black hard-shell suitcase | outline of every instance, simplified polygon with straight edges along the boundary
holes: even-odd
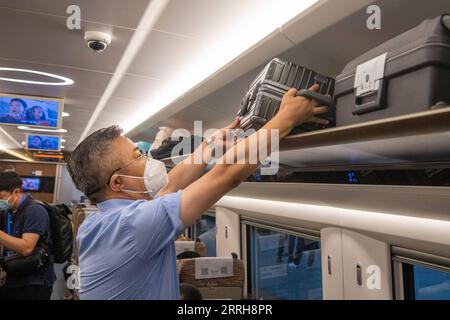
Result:
[[[347,125],[430,110],[450,104],[450,15],[446,14],[430,20],[426,20],[416,27],[375,48],[348,64],[336,79],[335,98],[337,113],[336,118],[337,126]]]
[[[335,126],[335,110],[332,104],[332,99],[323,95],[328,95],[332,96],[334,88],[334,79],[319,74],[305,67],[275,58],[269,62],[250,85],[239,109],[238,116],[242,117],[240,124],[241,129],[246,130],[251,128],[257,130],[261,128],[264,124],[275,116],[279,109],[283,95],[291,88],[295,88],[300,90],[298,94],[318,100],[320,104],[329,106],[329,112],[320,117],[330,120],[330,124],[326,126],[313,123],[305,124],[294,129],[293,133],[297,133],[321,129]],[[314,84],[320,84],[317,94],[305,91]]]

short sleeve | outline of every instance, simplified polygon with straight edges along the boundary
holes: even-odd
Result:
[[[40,235],[38,236],[43,236],[48,233],[49,225],[48,214],[46,210],[43,206],[37,205],[33,205],[26,209],[24,219],[24,225],[22,233],[32,233]]]
[[[184,225],[180,217],[181,191],[166,195],[157,198],[151,201],[144,201],[139,203],[135,209],[131,207],[128,213],[124,216],[125,226],[131,234],[137,248],[139,256],[143,259],[148,259],[159,253],[163,249],[179,234],[184,230]]]

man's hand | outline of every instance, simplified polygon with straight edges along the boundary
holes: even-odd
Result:
[[[236,129],[238,126],[240,122],[240,118],[238,116],[233,122],[221,129],[219,130],[224,134],[228,131],[226,130],[232,129]]]
[[[310,100],[304,97],[297,97],[297,89],[290,89],[284,96],[282,100],[279,112],[275,117],[277,117],[288,125],[291,129],[296,126],[304,123],[311,122],[327,125],[330,122],[317,116],[328,112],[328,108],[319,106],[315,100]],[[320,88],[317,84],[308,89],[311,91],[316,91]]]
[[[235,129],[239,126],[240,122],[240,118],[238,116],[233,122],[221,129],[216,131],[211,137],[212,143],[213,143],[216,150],[222,150],[222,155],[226,153],[237,141],[234,136],[234,129]]]
[[[173,168],[169,173],[169,184],[158,193],[160,196],[180,190],[185,188],[201,177],[207,164],[212,160],[212,151],[223,149],[223,154],[235,144],[233,131],[239,124],[239,119],[237,118],[234,122],[223,128],[215,132],[211,138],[213,144],[209,147],[205,141],[186,159]],[[200,163],[194,161],[198,158],[200,159]]]

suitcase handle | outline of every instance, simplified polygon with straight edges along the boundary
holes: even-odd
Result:
[[[374,100],[361,104],[362,98],[357,96],[355,91],[355,104],[353,112],[352,111],[353,115],[360,115],[385,108],[385,98],[386,94],[385,85],[385,80],[384,79],[380,80],[380,87],[376,92],[376,97]]]
[[[441,18],[441,22],[443,26],[443,27],[447,29],[447,31],[450,31],[450,14],[447,13],[447,14],[442,15]]]
[[[332,107],[334,106],[333,99],[329,96],[323,95],[316,92],[310,91],[305,89],[303,90],[298,91],[297,96],[301,96],[310,99],[316,100],[319,105],[322,106]]]

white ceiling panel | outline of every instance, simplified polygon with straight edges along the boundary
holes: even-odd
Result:
[[[134,31],[127,29],[115,28],[88,23],[84,25],[86,30],[111,31],[113,38],[113,42],[101,55],[90,50],[85,43],[83,31],[67,30],[65,19],[53,16],[37,15],[31,13],[6,9],[0,9],[0,37],[3,43],[0,53],[0,58],[5,58],[22,60],[57,65],[62,65],[105,72],[113,73]],[[10,31],[13,26],[14,32]]]
[[[65,97],[65,104],[64,108],[66,112],[70,113],[70,117],[63,119],[70,119],[77,118],[77,113],[83,114],[88,113],[92,113],[93,110],[101,97],[96,96],[82,95],[71,94],[71,95]]]
[[[195,104],[221,113],[221,114],[230,115],[236,114],[245,95],[247,89],[250,84],[255,78],[260,71],[260,68],[257,68],[226,85],[218,90],[214,92],[202,99],[196,102]]]
[[[104,24],[119,26],[130,28],[136,28],[142,14],[150,0],[134,0],[130,1],[118,0],[0,0],[0,6],[39,13],[67,17],[66,10],[69,5],[78,5],[81,10],[81,19],[87,21],[93,21]]]
[[[120,83],[114,92],[113,97],[128,99],[139,101],[143,103],[153,95],[157,95],[160,90],[166,85],[166,82],[159,79],[151,78],[142,76],[127,74],[122,79]]]
[[[83,130],[86,122],[88,121],[92,114],[91,110],[82,109],[72,105],[73,104],[66,104],[65,107],[66,112],[70,113],[70,117],[63,117],[63,123],[62,128],[69,130],[75,129],[79,131]],[[73,134],[70,130],[67,135],[72,139],[76,139]],[[76,142],[78,141],[74,141],[74,143]]]
[[[72,120],[66,122],[63,127],[69,132],[62,134],[66,137],[67,143],[74,145],[78,142],[78,140],[82,133],[84,126],[80,121]]]
[[[159,126],[167,126],[176,129],[185,129],[191,131],[194,129],[194,121],[201,121],[202,123],[203,130],[206,130],[210,128],[210,124],[217,120],[219,118],[227,118],[224,114],[216,112],[212,110],[198,106],[192,106],[188,109],[184,109],[179,112],[171,117],[159,123]]]
[[[231,18],[247,12],[251,12],[252,8],[256,2],[260,2],[263,7],[263,1],[235,0],[220,1],[200,0],[176,0],[170,2],[164,13],[156,25],[156,29],[159,29],[199,39],[208,40],[214,40],[217,35],[223,33],[226,27],[237,20]]]
[[[71,117],[63,117],[63,128],[69,131],[64,135],[67,141],[66,146],[66,150],[72,150],[72,146],[75,146],[78,140],[81,135],[87,121],[89,121],[96,104],[98,103],[99,97],[89,96],[78,96],[74,95],[74,96],[65,99],[65,111],[69,113]]]
[[[228,0],[224,1],[218,0],[214,1],[208,0],[175,0],[170,2],[164,13],[157,23],[156,28],[162,30],[206,41],[212,45],[216,45],[223,46],[225,49],[236,44],[236,40],[250,35],[257,34],[266,35],[282,25],[286,20],[296,15],[307,3],[310,4],[314,1],[283,0],[279,1],[267,0]],[[259,22],[265,22],[263,25]]]
[[[175,0],[170,2],[160,18],[155,28],[157,31],[151,33],[140,53],[130,68],[131,73],[142,74],[158,78],[175,79],[189,71],[196,70],[200,73],[208,69],[207,76],[257,42],[278,28],[289,14],[281,14],[286,11],[280,10],[280,5],[272,0],[233,0],[221,1],[199,0]],[[284,5],[298,3],[297,1],[283,0]],[[290,14],[295,15],[297,7],[294,7]],[[186,73],[194,79],[196,74]]]
[[[79,137],[81,135],[82,131],[83,128],[80,126],[76,124],[72,124],[72,125],[67,124],[68,131],[69,132],[61,134],[65,137],[66,137],[66,140],[71,143],[76,143],[75,139],[72,138],[72,135]]]
[[[74,139],[72,139],[72,135],[78,136],[79,137],[81,135],[82,131],[82,127],[76,124],[72,125],[66,124],[68,132],[63,134],[69,142],[74,142]]]
[[[103,127],[104,126],[107,126],[116,124],[120,124],[120,120],[123,116],[114,112],[105,112],[107,111],[103,112],[102,113],[98,121],[98,123],[101,123]]]
[[[104,110],[104,112],[110,114],[114,114],[119,122],[123,120],[124,117],[130,115],[130,113],[136,112],[134,111],[142,106],[140,104],[141,102],[137,100],[124,99],[122,98],[112,97],[108,102]],[[101,115],[100,118],[102,117]]]
[[[134,60],[129,69],[128,73],[143,75],[159,79],[173,79],[180,76],[187,71],[188,66],[201,60],[205,51],[211,50],[209,45],[204,42],[156,31],[151,31],[139,53]]]

